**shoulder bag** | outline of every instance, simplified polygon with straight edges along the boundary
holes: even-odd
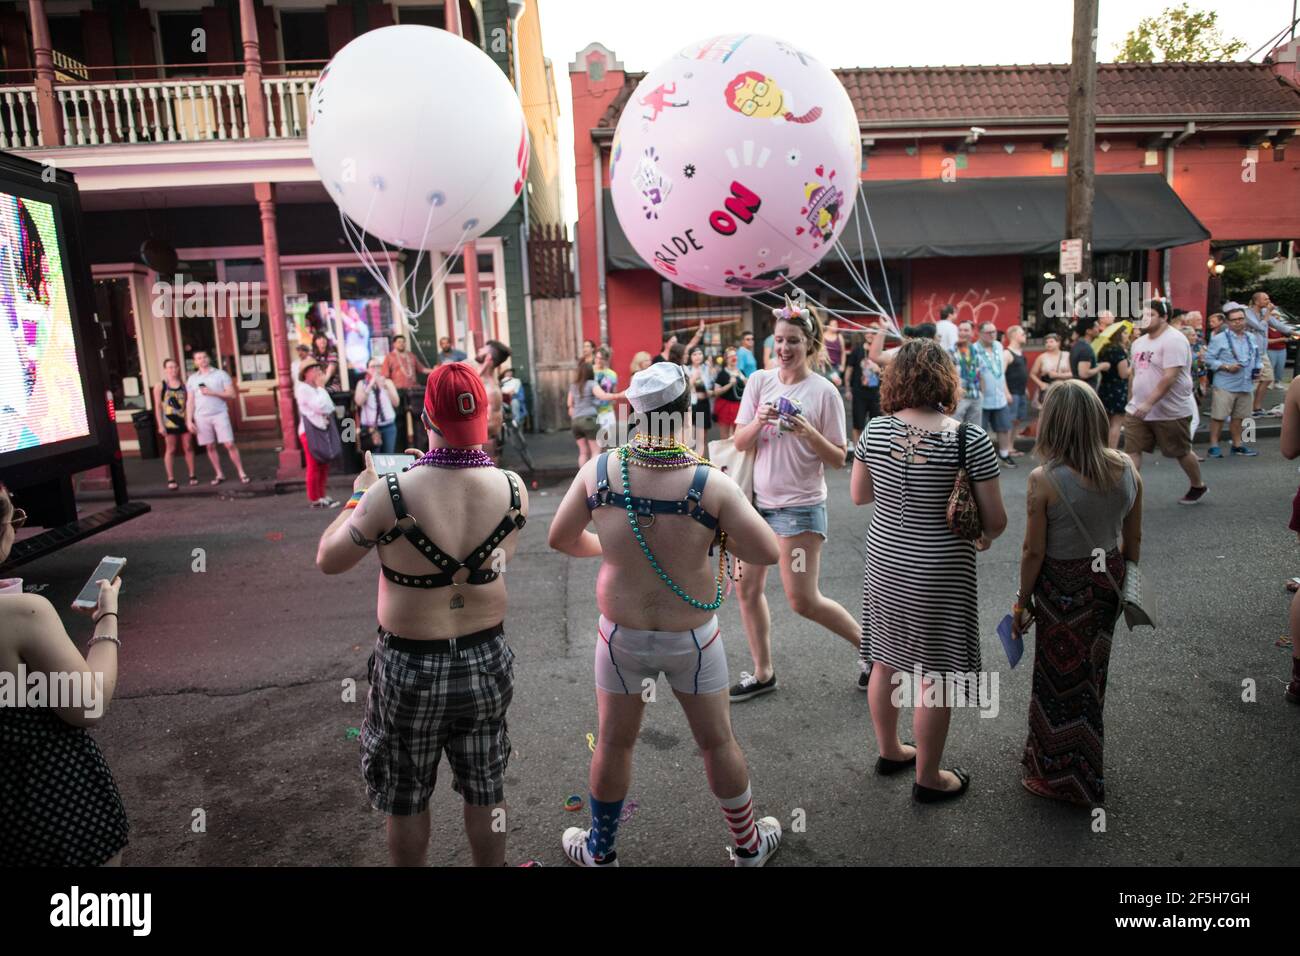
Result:
[[[947,523],[950,530],[958,539],[974,541],[982,535],[982,524],[977,503],[974,497],[971,479],[967,470],[966,450],[968,424],[963,422],[957,430],[958,458],[958,467],[952,491],[947,504]]]

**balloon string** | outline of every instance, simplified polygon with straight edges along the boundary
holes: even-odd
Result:
[[[882,312],[886,309],[875,296],[870,284],[869,276],[859,272],[858,268],[846,254],[842,243],[838,238],[833,247],[849,274],[854,280],[857,286],[874,306]]]
[[[891,293],[885,269],[884,261],[865,194],[860,186],[857,197],[861,198],[874,245],[884,281],[886,294],[892,315],[894,310]]]

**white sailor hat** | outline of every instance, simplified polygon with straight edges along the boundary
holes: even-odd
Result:
[[[644,413],[665,406],[680,396],[688,389],[688,375],[684,367],[672,361],[660,361],[634,374],[626,393],[626,397],[635,411]]]

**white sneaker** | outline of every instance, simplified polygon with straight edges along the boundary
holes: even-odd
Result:
[[[310,501],[309,506],[314,509],[317,509],[325,507],[325,503],[324,499],[318,499]]]
[[[321,507],[334,508],[340,507],[341,502],[329,496],[327,496],[321,499]]]
[[[781,823],[774,817],[769,816],[756,820],[756,827],[759,838],[759,848],[754,856],[748,857],[738,854],[734,846],[728,848],[734,867],[762,867],[779,847],[782,837]]]
[[[615,853],[609,860],[597,861],[592,857],[587,845],[589,831],[575,827],[570,827],[563,833],[562,842],[566,855],[573,864],[585,867],[619,867],[619,862]]]

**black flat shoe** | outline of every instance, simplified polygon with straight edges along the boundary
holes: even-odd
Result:
[[[915,767],[916,757],[915,753],[907,760],[895,760],[881,756],[876,760],[875,770],[878,775],[887,776],[895,774],[901,771]],[[910,742],[906,742],[904,746],[915,746]]]
[[[954,790],[948,790],[926,787],[913,783],[912,794],[914,801],[921,803],[932,803],[941,802],[958,798],[966,793],[970,783],[971,775],[959,767],[947,768],[960,780],[960,787]]]

